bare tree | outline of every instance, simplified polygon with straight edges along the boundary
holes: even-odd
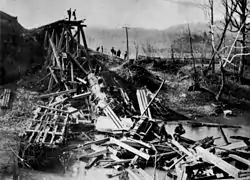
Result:
[[[198,75],[197,73],[195,60],[193,50],[192,36],[191,31],[189,25],[189,23],[187,27],[188,29],[189,41],[190,47],[190,51],[193,62],[193,68],[194,72],[193,77],[194,81],[194,85],[193,87],[194,89],[199,88],[199,84]]]
[[[225,6],[227,12],[230,11],[232,6],[235,6],[236,8],[231,17],[230,16],[230,21],[229,23],[231,32],[240,32],[241,38],[237,41],[241,44],[242,48],[241,58],[238,70],[238,80],[240,80],[241,82],[244,72],[244,68],[246,59],[247,49],[244,47],[246,47],[247,33],[249,32],[250,28],[250,23],[247,23],[247,20],[250,16],[250,8],[249,10],[250,2],[247,0],[224,0],[224,8]]]

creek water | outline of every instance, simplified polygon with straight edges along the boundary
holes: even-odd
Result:
[[[38,171],[34,171],[25,169],[20,169],[20,173],[19,180],[104,180],[109,179],[105,174],[113,170],[110,169],[94,168],[87,171],[84,169],[85,163],[79,161],[76,166],[69,172],[65,174],[61,173],[51,173]],[[230,138],[230,136],[241,136],[250,137],[250,112],[246,112],[241,114],[236,117],[226,117],[221,116],[217,117],[205,117],[195,120],[197,121],[219,123],[230,125],[234,125],[241,126],[241,128],[222,128],[230,143],[231,142],[236,141]],[[198,140],[204,138],[208,136],[218,137],[222,137],[220,129],[216,127],[193,127],[184,123],[184,127],[186,131],[185,136],[186,137],[194,140]],[[174,122],[169,122],[166,126],[166,130],[171,134],[173,133],[175,128],[178,123]],[[163,180],[165,177],[165,172],[161,171],[157,171],[157,180]],[[1,180],[8,180],[12,179],[12,175],[2,174],[0,177]],[[215,144],[224,145],[225,143],[224,139],[220,138],[215,141]],[[146,170],[149,174],[153,175],[153,168],[147,168]],[[114,180],[118,179],[118,177],[115,177]]]

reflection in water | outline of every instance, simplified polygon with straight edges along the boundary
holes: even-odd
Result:
[[[183,126],[186,131],[186,132],[184,135],[184,136],[193,140],[199,140],[204,138],[208,136],[213,136],[214,138],[218,137],[222,137],[222,135],[220,129],[216,127],[193,127],[185,125],[183,125]],[[236,141],[232,139],[229,139],[231,135],[232,136],[243,136],[250,137],[249,126],[248,128],[242,127],[244,128],[223,128],[223,130],[225,134],[229,141],[230,142]],[[177,125],[166,125],[166,129],[168,133],[173,134],[176,126]],[[225,143],[223,139],[224,138],[220,138],[215,141],[215,144],[220,145],[226,144]]]

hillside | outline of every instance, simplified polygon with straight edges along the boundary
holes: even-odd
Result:
[[[0,11],[0,69],[0,84],[7,83],[20,77],[25,74],[29,67],[31,63],[35,61],[38,62],[43,60],[42,49],[36,41],[31,37],[27,35],[28,31],[19,24],[17,18]]]

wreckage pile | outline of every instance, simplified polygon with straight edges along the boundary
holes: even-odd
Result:
[[[118,86],[110,86],[101,74],[104,67],[90,55],[85,38],[82,21],[66,21],[62,20],[42,27],[36,30],[38,39],[44,37],[44,47],[47,53],[47,60],[45,64],[49,74],[43,79],[49,78],[48,91],[38,96],[38,103],[29,127],[22,136],[21,148],[19,154],[20,165],[36,168],[49,165],[44,160],[52,157],[57,157],[65,167],[69,159],[68,152],[78,151],[77,159],[87,163],[84,169],[89,169],[94,166],[117,169],[117,173],[106,175],[110,178],[118,176],[122,179],[127,179],[131,177],[135,179],[153,179],[152,175],[147,174],[143,169],[149,166],[166,171],[166,175],[171,179],[217,179],[221,178],[250,179],[249,168],[250,164],[248,147],[250,142],[246,139],[224,146],[215,146],[214,141],[217,137],[207,137],[198,141],[191,140],[183,137],[185,131],[181,124],[177,126],[173,135],[168,134],[165,128],[166,123],[155,119],[151,110],[152,104],[157,109],[156,97],[163,85],[164,80],[154,95],[144,88],[137,90],[135,95],[137,99],[139,113],[126,92]],[[69,145],[70,140],[76,137],[81,138],[83,142]],[[93,131],[97,134],[102,134],[103,138],[95,140],[93,135]],[[84,46],[80,45],[81,36]],[[97,126],[100,122],[106,126]],[[236,162],[233,166],[232,162]]]

